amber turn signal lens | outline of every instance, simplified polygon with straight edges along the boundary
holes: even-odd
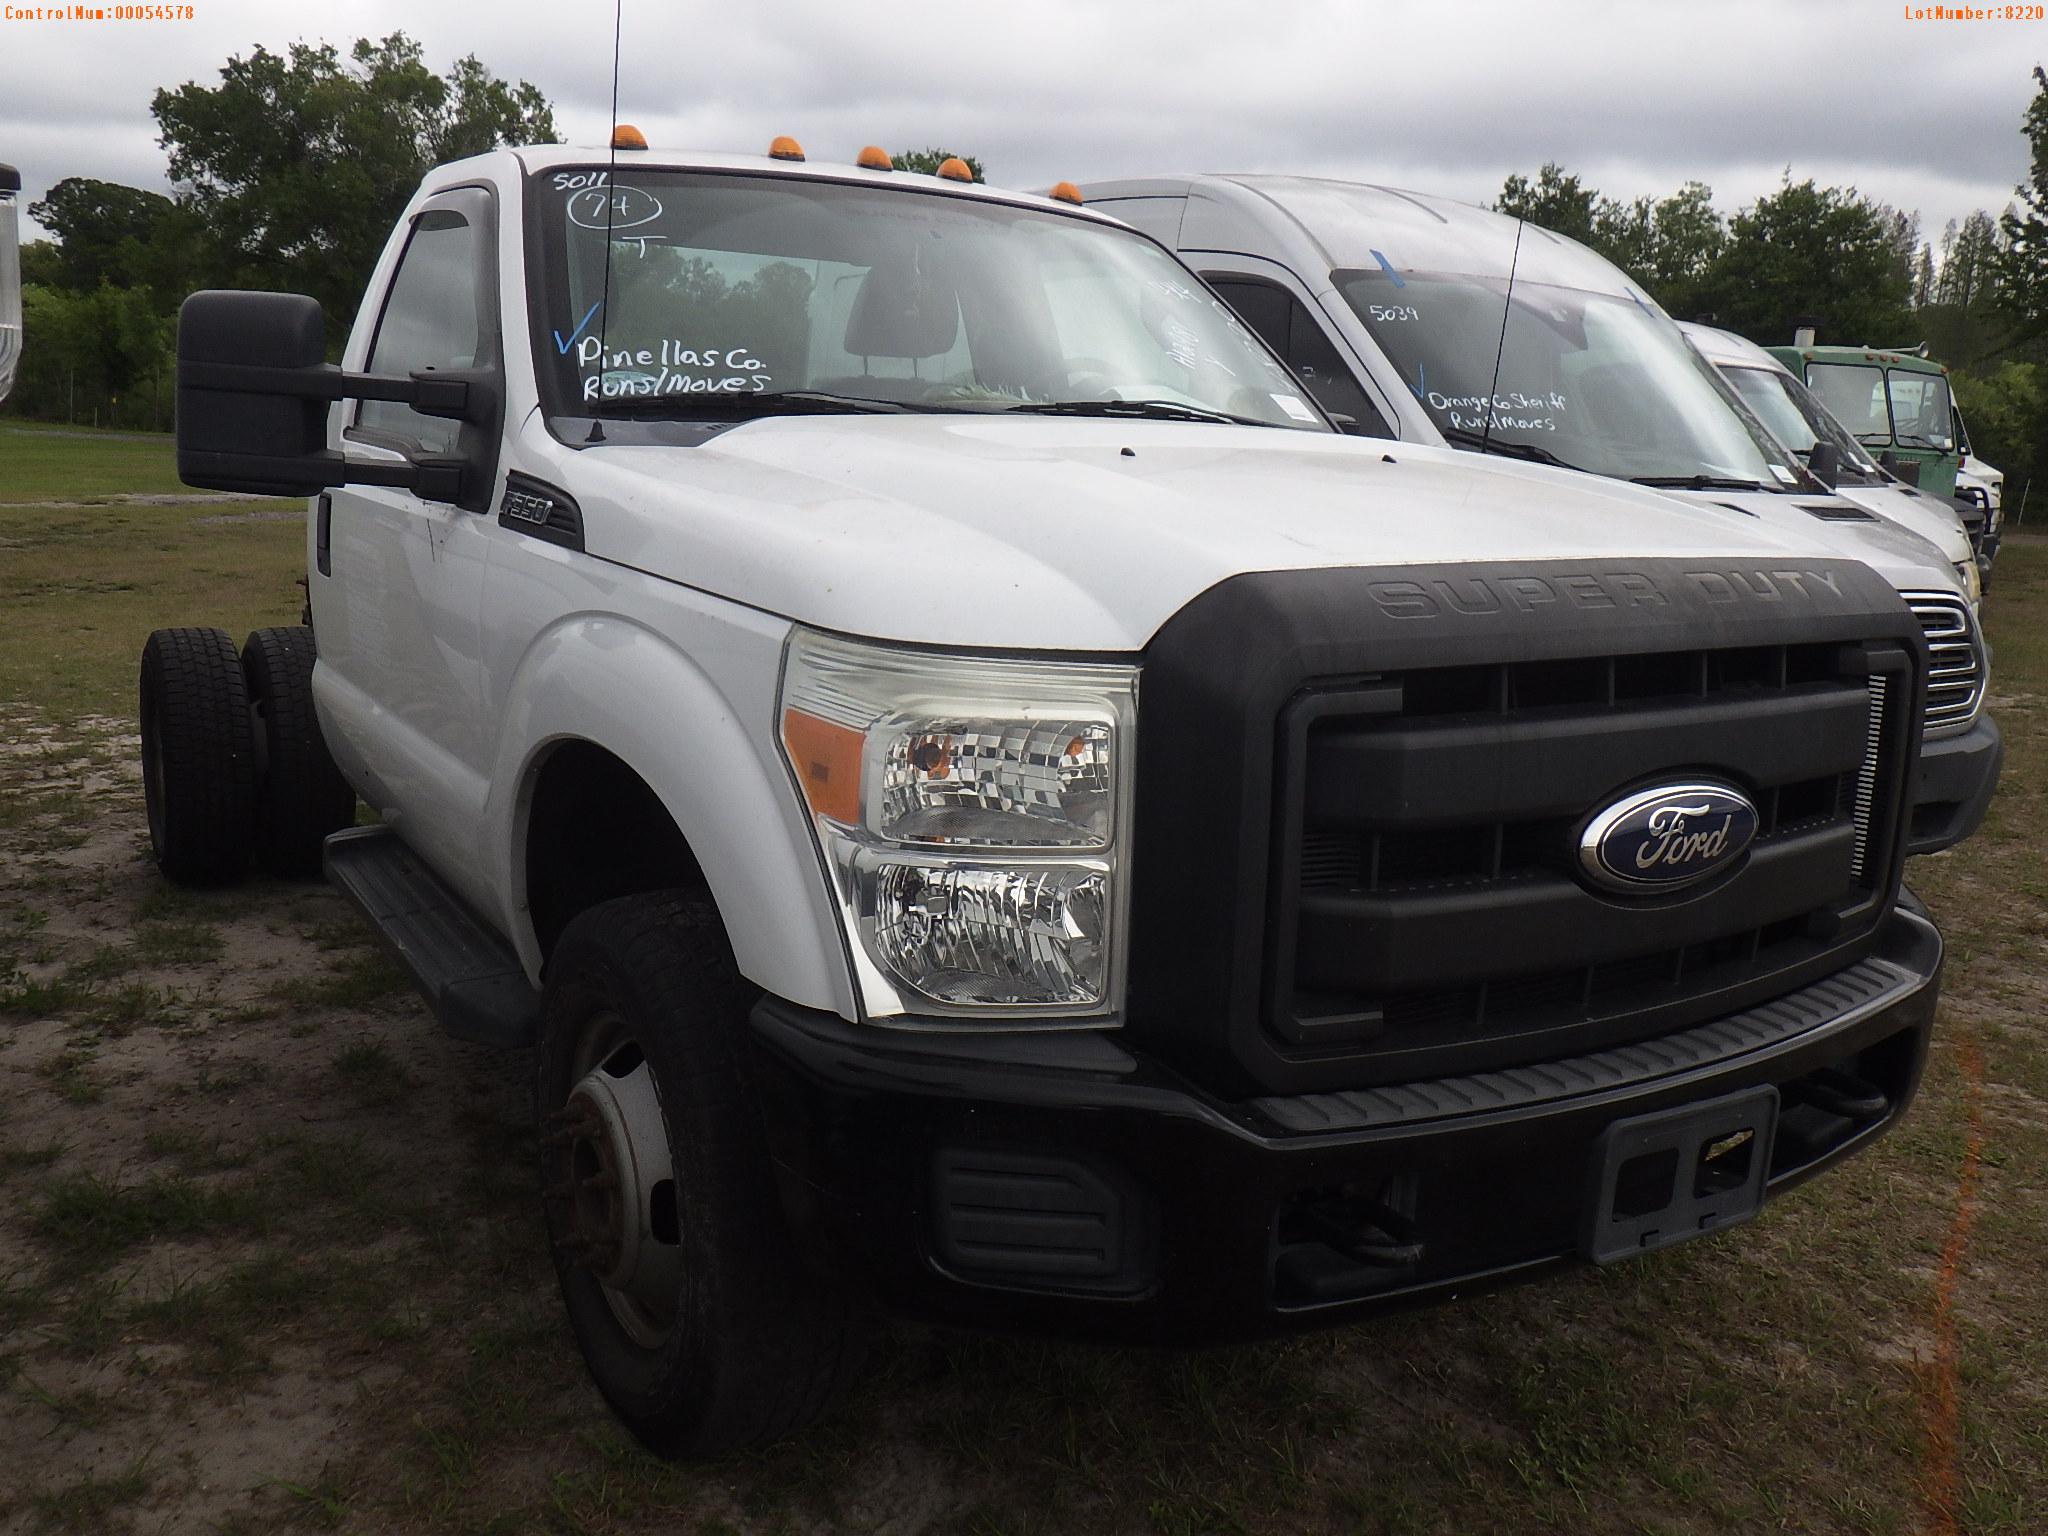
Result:
[[[860,821],[860,773],[865,734],[789,707],[783,713],[783,740],[807,804],[814,815],[852,826]]]

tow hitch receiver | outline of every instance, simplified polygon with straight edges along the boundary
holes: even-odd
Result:
[[[1745,1221],[1759,1209],[1770,1167],[1772,1143],[1779,1105],[1778,1089],[1769,1085],[1704,1103],[1615,1121],[1604,1133],[1595,1147],[1583,1244],[1587,1257],[1603,1265]]]

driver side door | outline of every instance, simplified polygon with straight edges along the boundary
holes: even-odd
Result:
[[[481,717],[480,606],[490,518],[398,488],[349,484],[328,493],[328,557],[340,599],[317,610],[321,662],[334,670],[340,732],[357,752],[385,817],[459,880],[478,861],[473,831],[481,817],[488,765]],[[383,292],[371,296],[378,315],[364,367],[372,374],[402,376],[419,370],[500,369],[493,196],[473,186],[442,193],[424,204],[409,223],[402,253]],[[401,402],[362,400],[355,405],[342,434],[351,458],[392,461],[458,454],[462,424],[421,414]]]

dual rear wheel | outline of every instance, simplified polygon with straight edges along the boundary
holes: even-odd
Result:
[[[139,696],[145,800],[153,851],[165,877],[181,885],[222,885],[241,879],[253,865],[273,875],[296,878],[318,875],[323,838],[353,823],[356,800],[321,740],[312,700],[313,636],[309,628],[294,626],[255,630],[238,653],[227,632],[209,628],[164,629],[151,634],[142,653]]]

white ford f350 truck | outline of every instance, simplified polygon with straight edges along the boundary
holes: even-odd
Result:
[[[1943,949],[1903,882],[1930,654],[1921,621],[1888,582],[1818,538],[1596,478],[1336,432],[1286,369],[1161,245],[1081,206],[886,167],[807,163],[786,143],[774,157],[505,150],[432,171],[389,240],[339,367],[325,366],[320,308],[294,295],[204,292],[187,300],[179,330],[179,469],[192,485],[306,496],[311,631],[159,631],[142,661],[145,781],[155,853],[173,879],[326,868],[403,960],[449,1031],[535,1053],[541,1187],[565,1302],[595,1380],[637,1434],[671,1454],[760,1442],[806,1423],[850,1373],[868,1311],[1131,1340],[1236,1337],[1343,1320],[1581,1258],[1605,1263],[1722,1227],[1879,1135],[1906,1110],[1925,1062]]]
[[[1226,298],[1348,430],[1408,442],[1439,443],[1647,485],[1732,518],[1811,529],[1889,578],[1921,615],[1943,655],[1931,697],[1910,852],[1934,852],[1975,829],[2003,750],[1994,722],[1982,714],[1986,655],[1974,611],[1979,576],[1967,554],[1959,559],[1837,497],[1780,446],[1629,276],[1578,242],[1510,217],[1429,194],[1318,177],[1210,175],[1139,178],[1082,186],[1089,207],[1121,218],[1173,248]]]

